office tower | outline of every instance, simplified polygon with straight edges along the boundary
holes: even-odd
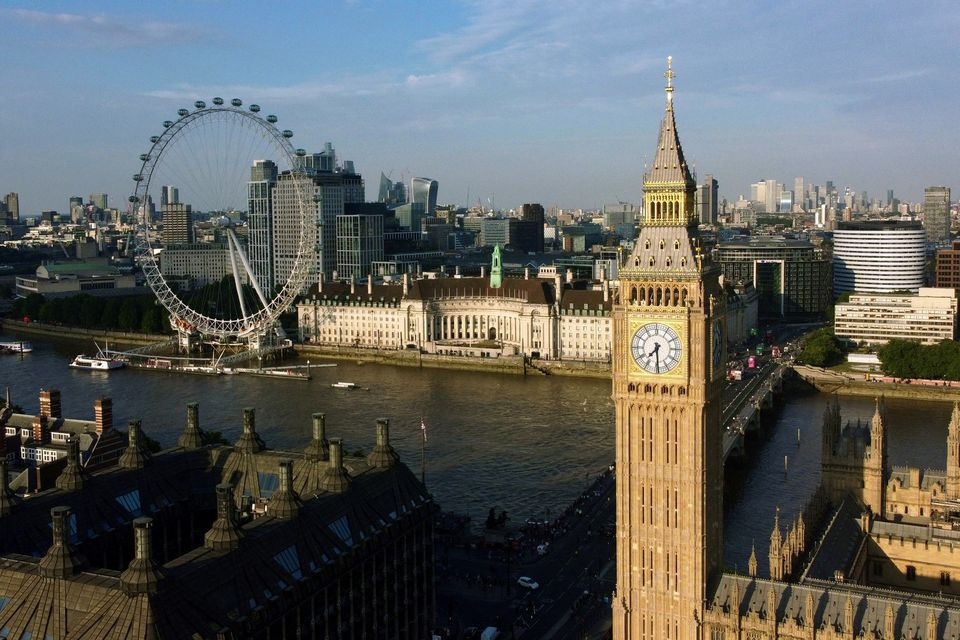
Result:
[[[776,213],[779,209],[779,204],[782,191],[782,186],[777,180],[766,180],[764,205],[765,207],[765,211],[769,213]]]
[[[860,293],[904,291],[917,291],[924,283],[925,253],[925,231],[918,222],[873,221],[869,222],[839,222],[834,233],[833,266],[834,295],[855,291]]]
[[[631,253],[620,273],[621,291],[614,307],[612,392],[616,413],[616,587],[613,597],[613,638],[617,640],[691,640],[701,637],[710,581],[722,570],[723,480],[721,411],[726,357],[723,293],[719,283],[719,271],[701,251],[694,208],[696,185],[685,162],[676,129],[672,98],[672,73],[668,67],[667,102],[652,168],[643,180],[646,217]]]
[[[511,242],[512,248],[529,253],[542,253],[544,249],[544,207],[538,203],[521,205],[520,218],[516,222],[515,230]]]
[[[74,207],[77,206],[83,207],[83,200],[81,196],[73,196],[69,198],[68,211],[72,213]]]
[[[807,208],[806,203],[804,177],[796,177],[794,181],[794,185],[793,202],[801,211],[805,211]]]
[[[104,193],[93,193],[89,195],[89,202],[97,209],[103,211],[108,208],[108,195]]]
[[[432,217],[435,215],[438,189],[438,182],[429,178],[416,177],[411,180],[410,197],[410,202],[418,202],[424,205],[427,217]]]
[[[161,190],[160,199],[161,211],[168,204],[179,204],[179,192],[177,187],[170,185],[164,185]]]
[[[250,181],[248,183],[248,212],[247,216],[248,234],[248,243],[247,254],[254,277],[263,292],[272,291],[274,277],[273,272],[273,192],[278,176],[277,164],[269,160],[258,160],[252,165]]]
[[[939,245],[948,243],[951,236],[950,187],[934,186],[925,188],[924,197],[924,212],[923,225],[926,231],[927,242]]]
[[[378,202],[387,203],[390,197],[393,186],[392,182],[382,171],[381,173],[379,184]]]
[[[187,203],[168,203],[163,208],[163,232],[162,236],[164,245],[194,243],[194,233],[191,206]]]
[[[398,226],[403,229],[410,231],[418,232],[422,231],[422,219],[426,216],[424,204],[419,202],[411,202],[398,206],[393,209]]]
[[[402,181],[393,182],[385,174],[381,173],[378,198],[378,202],[381,202],[391,206],[401,205],[407,203],[407,194],[405,186]]]
[[[10,192],[5,197],[6,214],[11,223],[19,223],[20,216],[19,197],[17,192]]]
[[[766,197],[765,193],[766,187],[766,183],[762,181],[751,184],[750,201],[759,203],[764,202]]]
[[[336,267],[338,278],[348,278],[352,280],[359,280],[370,276],[372,263],[384,260],[384,216],[376,214],[341,214],[336,217]]]
[[[894,199],[894,190],[890,189],[887,190],[886,204],[889,208],[892,204]]]
[[[704,180],[703,184],[699,185],[697,193],[697,212],[699,219],[702,224],[715,224],[717,220],[718,206],[718,181],[711,175],[707,175]]]

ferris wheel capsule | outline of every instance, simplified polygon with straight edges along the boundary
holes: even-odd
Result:
[[[133,180],[137,182],[139,182],[143,180],[143,175],[138,173],[133,175]]]
[[[150,142],[154,144],[155,144],[159,141],[160,137],[158,136],[151,136],[150,138]]]
[[[221,97],[214,97],[213,100],[213,104],[217,106],[223,105],[224,101]]]
[[[168,120],[166,121],[164,121],[163,124],[164,128],[168,128],[172,126],[173,124],[173,122]]]
[[[306,150],[302,148],[298,148],[295,150],[295,154],[300,157],[304,157],[306,154]]]
[[[231,100],[231,105],[235,107],[239,107],[242,106],[242,102],[239,98],[235,98]]]
[[[203,109],[206,108],[206,103],[203,101],[199,100],[194,103],[195,108],[199,110],[199,109]]]
[[[129,195],[128,201],[135,204],[135,203],[139,202],[139,198],[137,196],[133,195],[131,195],[130,197]]]
[[[254,113],[256,113],[260,111],[260,106],[256,104],[252,104],[249,106],[249,110]]]
[[[292,130],[286,129],[288,130],[283,130],[282,134],[284,138],[288,138],[288,139],[293,137],[293,133]]]
[[[145,162],[149,160],[150,158],[149,154],[141,154],[139,157],[141,161]]]
[[[184,108],[180,108],[177,113],[181,117],[183,117],[189,114],[188,110]]]
[[[274,124],[276,123],[278,119],[276,115],[271,115],[266,116],[266,119],[269,123]]]

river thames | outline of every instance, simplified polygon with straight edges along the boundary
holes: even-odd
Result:
[[[66,365],[83,347],[74,344],[33,341],[35,351],[24,356],[0,356],[0,386],[9,388],[14,403],[35,414],[40,388],[60,388],[64,416],[93,419],[93,400],[102,395],[114,399],[114,424],[123,425],[130,419],[142,419],[144,431],[165,446],[172,446],[184,425],[186,403],[199,402],[202,429],[220,431],[232,443],[240,433],[242,407],[256,406],[257,430],[270,448],[301,450],[310,438],[312,412],[326,412],[328,437],[343,437],[347,451],[372,450],[376,417],[390,418],[392,443],[407,466],[420,473],[420,417],[427,424],[426,481],[442,509],[469,514],[478,525],[491,507],[506,510],[515,524],[529,517],[549,517],[563,510],[614,457],[614,412],[609,381],[552,376],[524,377],[473,372],[346,363],[313,370],[309,383],[242,376],[197,376],[130,370],[106,373],[72,370]],[[780,505],[783,519],[789,521],[814,491],[819,478],[821,419],[827,399],[822,393],[790,391],[773,430],[751,453],[751,460],[729,473],[725,525],[725,561],[730,568],[745,570],[751,544],[756,544],[761,576],[766,574],[766,553],[776,505]],[[943,469],[946,455],[946,429],[952,404],[946,402],[887,400],[889,463]],[[875,403],[869,397],[841,397],[843,420],[869,420]],[[368,390],[333,389],[331,383],[348,380]]]

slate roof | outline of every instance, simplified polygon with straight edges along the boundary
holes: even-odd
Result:
[[[323,283],[322,292],[317,284],[310,287],[307,298],[313,298],[333,300],[365,302],[389,302],[398,303],[402,298],[402,284],[374,284],[372,288],[372,294],[367,294],[367,286],[365,282],[354,284],[354,293],[351,293],[351,285],[343,282]]]
[[[676,127],[672,99],[668,97],[666,110],[662,120],[659,132],[656,152],[652,167],[645,177],[645,183],[669,183],[690,185],[695,184],[685,160]]]
[[[894,615],[895,638],[903,637],[920,640],[960,640],[960,603],[955,599],[914,593],[813,580],[800,584],[785,583],[732,574],[722,574],[709,606],[735,611],[734,593],[738,588],[741,600],[739,607],[740,615],[757,614],[767,618],[770,591],[774,589],[777,620],[798,619],[805,620],[808,615],[813,615],[813,626],[818,629],[830,627],[838,629],[843,627],[846,604],[849,598],[853,611],[853,636],[858,637],[861,632],[875,631],[879,637],[886,638],[884,634],[887,606],[891,607]],[[927,633],[928,619],[931,613],[937,618],[937,633],[933,636]],[[806,608],[808,596],[812,598],[813,606],[812,614]]]
[[[818,540],[801,578],[819,579],[828,581],[833,580],[835,570],[847,571],[854,560],[862,538],[862,533],[859,522],[861,509],[852,498],[845,498],[835,510],[824,532]]]
[[[574,310],[592,309],[595,310],[599,309],[608,311],[612,310],[613,302],[613,293],[611,292],[606,302],[604,301],[603,292],[590,289],[567,289],[565,288],[562,293],[560,306],[562,311],[569,311],[571,303]]]
[[[416,300],[428,300],[449,297],[492,297],[521,299],[532,304],[552,304],[554,300],[553,283],[545,279],[504,278],[500,288],[489,287],[489,278],[444,278],[415,280],[410,286],[408,298]]]

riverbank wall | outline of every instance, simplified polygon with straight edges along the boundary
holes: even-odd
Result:
[[[300,357],[375,363],[398,366],[425,368],[452,369],[518,375],[550,375],[610,379],[610,366],[606,363],[580,362],[563,362],[525,359],[521,356],[503,356],[496,358],[483,358],[420,353],[414,350],[382,350],[359,348],[299,344],[294,347]]]
[[[18,335],[65,340],[91,341],[104,343],[109,342],[116,345],[133,346],[152,344],[171,339],[170,335],[136,333],[116,331],[95,330],[49,324],[37,322],[26,322],[9,319],[0,319],[0,330]]]
[[[935,381],[895,382],[885,382],[878,379],[864,380],[842,373],[805,365],[794,365],[794,369],[798,376],[822,392],[843,395],[865,396],[925,400],[960,401],[960,388],[956,387],[937,385]]]

